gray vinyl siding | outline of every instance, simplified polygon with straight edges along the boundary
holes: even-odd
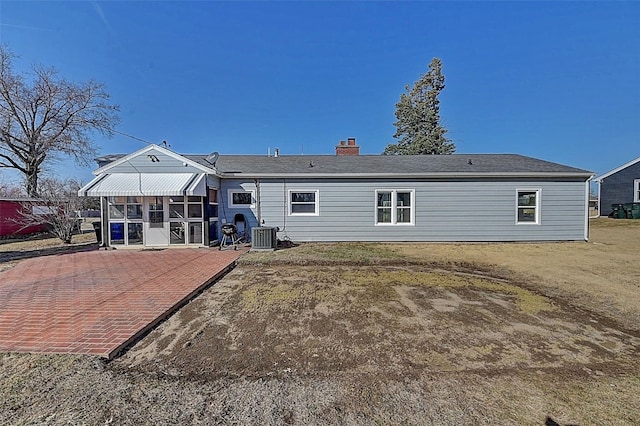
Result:
[[[306,179],[265,179],[260,181],[260,214],[265,226],[279,227],[278,237],[300,242],[317,241],[542,241],[581,240],[585,239],[586,214],[585,181],[556,182],[552,181],[411,181],[402,180],[392,181],[329,179],[320,180]],[[375,225],[376,205],[375,190],[415,190],[415,225]],[[516,224],[516,193],[518,189],[540,189],[540,225]],[[289,216],[287,206],[289,190],[307,191],[319,190],[319,216]],[[226,201],[229,188],[242,186],[246,190],[255,190],[255,184],[222,180],[227,220],[231,221],[238,209],[229,209]],[[243,210],[252,227],[258,224],[257,208]]]
[[[179,160],[166,154],[156,150],[151,150],[142,154],[134,156],[128,160],[114,166],[108,170],[108,174],[125,173],[202,173],[204,169],[194,167],[190,165],[184,166],[185,162]],[[149,156],[154,155],[158,160],[157,162],[152,162]]]
[[[219,182],[221,183],[219,195],[220,199],[219,204],[219,224],[221,225],[225,223],[233,223],[236,214],[243,214],[249,228],[256,226],[258,226],[257,211],[257,206],[249,207],[230,207],[229,191],[232,190],[254,191],[254,195],[256,192],[256,186],[253,182],[246,182],[241,180],[229,179],[223,179]]]
[[[146,173],[208,173],[207,185],[218,189],[218,226],[233,222],[236,214],[243,214],[248,227],[270,226],[279,228],[278,237],[302,242],[312,241],[539,241],[584,240],[587,226],[587,180],[592,174],[583,170],[518,155],[385,156],[220,156],[214,167],[203,155],[179,156],[160,147],[139,150],[125,159],[118,155],[102,157],[100,165],[110,164],[98,173],[113,174]],[[376,225],[376,190],[412,190],[414,219],[412,224]],[[518,190],[540,190],[539,224],[516,224]],[[319,211],[317,215],[289,215],[289,191],[317,191]],[[255,192],[255,203],[251,206],[230,206],[229,191],[234,189]],[[633,178],[629,184],[632,198]]]
[[[600,184],[600,214],[605,216],[610,214],[612,210],[611,207],[612,204],[621,204],[634,202],[634,179],[640,179],[640,161],[605,178]]]
[[[212,175],[207,175],[206,179],[206,183],[207,187],[212,188],[220,188],[220,178],[216,176]]]

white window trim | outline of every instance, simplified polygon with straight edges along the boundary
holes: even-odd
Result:
[[[231,208],[254,208],[256,202],[255,191],[251,190],[237,189],[228,189],[228,206]],[[251,205],[243,204],[237,204],[233,203],[233,193],[251,193]]]
[[[640,179],[635,179],[634,182],[634,202],[640,202]]]
[[[177,246],[186,245],[198,245],[203,244],[204,238],[204,226],[205,228],[204,215],[205,197],[200,197],[200,202],[189,201],[188,196],[185,195],[182,202],[170,202],[171,197],[167,197],[168,201],[169,227],[169,245]],[[185,241],[182,243],[171,243],[171,223],[182,223]],[[200,236],[201,242],[195,242],[190,241],[189,226],[194,223],[198,223],[202,224]],[[170,206],[173,204],[178,205],[182,205],[184,210],[184,217],[170,217]],[[188,215],[189,205],[200,205],[200,217],[191,217]]]
[[[110,247],[111,246],[129,246],[129,236],[128,232],[129,224],[144,224],[145,212],[145,200],[142,196],[139,203],[128,203],[128,197],[124,196],[125,200],[121,203],[113,202],[109,201],[109,197],[107,197],[107,227],[108,231],[107,234]],[[123,243],[112,243],[111,224],[113,223],[119,223],[123,224]],[[128,218],[128,205],[141,205],[142,211],[142,218]],[[110,206],[114,205],[124,205],[124,214],[122,218],[112,218]],[[143,226],[143,241],[139,244],[131,244],[132,247],[137,247],[145,245],[146,233]]]
[[[126,245],[127,240],[126,223],[123,221],[109,221],[108,224],[108,233],[109,245],[112,246],[122,246]],[[118,224],[122,224],[123,228],[123,243],[113,243],[112,240],[111,223]]]
[[[288,210],[288,216],[319,216],[319,190],[297,189],[288,189],[288,198],[287,202]],[[315,208],[313,213],[296,213],[292,212],[292,193],[315,193]]]
[[[374,222],[375,226],[415,226],[415,189],[375,189],[374,208]],[[391,203],[391,222],[378,222],[378,204],[377,206],[378,194],[381,192],[392,192]],[[397,192],[404,193],[410,193],[411,206],[410,207],[410,222],[397,222]]]
[[[532,225],[541,225],[541,206],[542,188],[517,188],[515,198],[515,221],[516,225],[525,225],[523,226]],[[531,222],[520,222],[518,219],[518,212],[520,207],[518,204],[518,194],[521,192],[535,192],[536,194],[535,217],[535,221]]]

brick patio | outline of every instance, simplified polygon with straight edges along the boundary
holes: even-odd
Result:
[[[12,352],[65,353],[88,354],[111,358],[227,271],[244,251],[224,250],[201,248],[197,249],[135,250],[97,250],[29,259],[19,262],[15,267],[0,273],[0,351]]]

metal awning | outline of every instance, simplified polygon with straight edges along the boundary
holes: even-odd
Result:
[[[194,173],[121,173],[117,174],[102,174],[98,176],[78,191],[80,196],[180,196],[185,195],[206,196],[206,175]]]

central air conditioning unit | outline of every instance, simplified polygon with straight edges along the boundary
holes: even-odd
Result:
[[[252,250],[275,250],[277,242],[276,231],[278,230],[274,227],[254,227],[251,229],[252,233]]]

